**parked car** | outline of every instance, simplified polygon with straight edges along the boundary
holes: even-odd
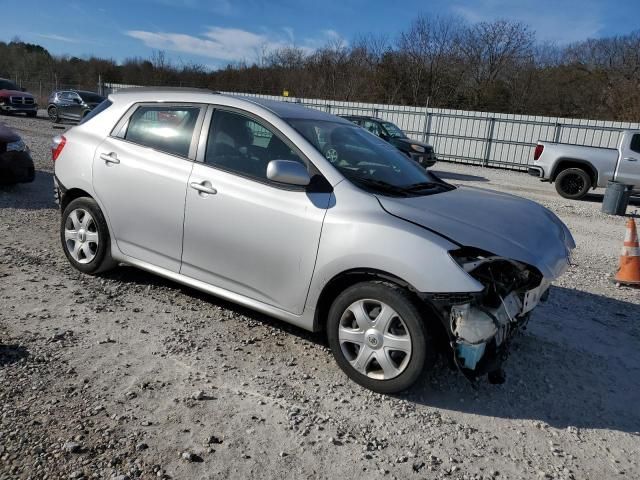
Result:
[[[59,90],[53,92],[49,97],[47,110],[49,118],[55,123],[65,120],[79,121],[98,105],[106,99],[96,93],[79,90]]]
[[[342,117],[366,129],[375,135],[390,143],[402,152],[426,168],[433,166],[437,160],[433,147],[425,143],[411,139],[397,126],[393,123],[375,117],[346,115]]]
[[[36,117],[38,105],[33,95],[25,91],[25,89],[20,87],[10,80],[0,78],[0,113],[23,113],[30,117]]]
[[[34,164],[28,148],[20,136],[13,131],[4,124],[0,124],[0,184],[27,183],[33,181],[35,176]]]
[[[336,116],[289,103],[216,94],[202,90],[156,89],[137,88],[112,94],[80,124],[54,140],[52,156],[61,211],[60,240],[69,262],[78,270],[92,275],[124,262],[270,315],[308,330],[325,331],[336,362],[354,381],[377,392],[397,392],[410,387],[424,370],[432,367],[439,347],[470,377],[499,370],[512,336],[527,322],[533,308],[548,295],[548,286],[567,269],[574,241],[567,227],[550,211],[534,202],[499,192],[449,185],[362,128]],[[336,152],[327,159],[327,144]]]
[[[528,168],[529,174],[548,182],[555,182],[555,188],[562,197],[570,199],[581,199],[592,189],[607,186],[607,182],[611,180],[633,186],[635,190],[640,190],[640,130],[627,130],[622,133],[617,148],[604,148],[545,142],[538,142],[534,152],[534,164]]]

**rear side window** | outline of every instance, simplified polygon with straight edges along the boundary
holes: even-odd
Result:
[[[107,99],[98,105],[81,119],[80,125],[85,123],[99,114],[105,110],[112,105],[112,102]]]
[[[637,153],[640,153],[640,134],[634,134],[632,137],[630,147],[631,150]]]
[[[130,118],[124,139],[137,144],[175,155],[187,157],[189,152],[194,130],[201,108],[193,105],[183,106],[142,106],[137,109]]]

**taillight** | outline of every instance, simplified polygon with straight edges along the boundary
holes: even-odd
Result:
[[[59,156],[63,149],[66,143],[66,139],[64,135],[60,135],[53,138],[51,149],[52,149],[52,159],[54,163]]]
[[[540,157],[543,152],[544,148],[544,145],[540,144],[536,145],[534,153],[534,160],[537,161]]]

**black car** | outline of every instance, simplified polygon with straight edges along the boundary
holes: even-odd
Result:
[[[34,164],[27,147],[20,136],[3,124],[0,124],[0,184],[27,183],[33,181],[35,176]]]
[[[378,118],[366,116],[353,116],[350,115],[342,117],[364,128],[388,142],[426,168],[433,166],[437,160],[433,147],[422,142],[408,138],[406,134],[397,126],[391,122],[386,121]]]
[[[49,96],[47,110],[49,117],[54,123],[58,123],[63,120],[79,121],[105,99],[105,98],[95,93],[81,90],[59,90],[54,92]]]

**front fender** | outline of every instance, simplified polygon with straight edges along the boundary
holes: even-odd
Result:
[[[314,308],[323,289],[337,275],[350,270],[375,270],[387,273],[399,278],[411,285],[416,291],[433,293],[446,292],[480,292],[484,287],[464,271],[451,257],[448,252],[460,246],[423,228],[388,214],[379,205],[373,196],[369,196],[370,203],[362,208],[357,202],[341,201],[340,192],[336,192],[337,199],[336,206],[328,211],[324,222],[316,265],[307,300],[307,308]]]

